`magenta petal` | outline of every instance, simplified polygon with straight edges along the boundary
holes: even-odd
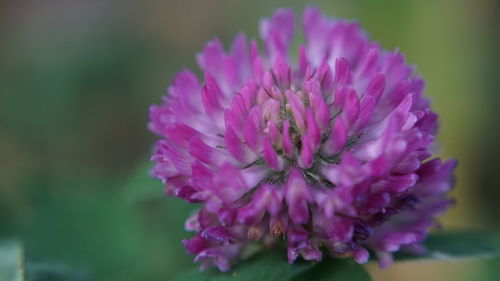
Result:
[[[282,142],[282,147],[284,152],[287,156],[292,157],[294,154],[294,150],[293,145],[290,134],[289,130],[290,124],[289,126],[290,123],[288,119],[285,119],[283,123]]]
[[[364,59],[361,64],[360,71],[361,72],[359,72],[362,77],[366,77],[371,75],[378,71],[379,71],[380,66],[379,65],[380,50],[378,46],[374,47],[372,47],[367,53]]]
[[[287,203],[289,207],[289,214],[291,219],[295,224],[299,224],[306,223],[309,217],[309,213],[308,206],[307,202],[311,200],[311,196],[306,183],[303,177],[297,169],[295,169],[290,172],[289,179],[286,185],[285,198]]]
[[[236,78],[238,80],[235,82],[241,82],[242,79],[250,74],[250,67],[248,58],[247,47],[246,37],[244,33],[239,33],[234,40],[231,49],[231,56],[233,60],[234,68],[235,72],[238,74]]]
[[[226,147],[233,157],[239,161],[244,163],[252,161],[256,156],[248,147],[248,146],[239,139],[235,131],[231,126],[226,129],[225,140]]]
[[[388,178],[373,185],[372,190],[376,192],[389,192],[398,193],[406,191],[409,188],[413,186],[417,181],[419,177],[415,174],[407,174],[405,175],[393,175],[388,177]]]
[[[295,122],[302,132],[306,130],[305,115],[305,107],[302,101],[299,96],[295,93],[289,90],[288,89],[285,93],[287,99],[289,103]]]
[[[227,229],[222,226],[213,226],[204,229],[200,232],[201,236],[205,239],[215,243],[224,245],[227,244],[231,243],[234,239],[231,234],[227,231]]]
[[[197,188],[201,189],[205,186],[206,186],[210,185],[214,175],[214,172],[209,168],[205,165],[199,161],[194,161],[191,166],[192,174],[192,185]]]
[[[288,51],[288,48],[293,38],[294,30],[294,12],[290,9],[278,9],[270,19],[261,20],[259,28],[260,33],[261,37],[266,44],[267,50],[272,58],[277,55],[286,55]]]
[[[330,109],[322,96],[321,90],[316,86],[309,94],[309,101],[311,105],[312,111],[315,115],[315,119],[321,132],[325,132],[329,129],[330,119],[331,118],[330,113]]]
[[[265,137],[263,141],[264,151],[264,161],[265,159],[267,165],[272,169],[278,171],[282,169],[283,167],[283,160],[277,154],[270,141],[266,138]]]
[[[301,254],[304,259],[310,261],[321,261],[322,259],[322,253],[319,248],[315,245],[311,243],[309,243],[302,249],[301,250]]]
[[[359,100],[357,94],[354,90],[355,89],[349,89],[346,94],[345,104],[344,105],[342,113],[342,116],[348,126],[352,126],[357,121],[360,111],[360,107]]]
[[[265,214],[267,210],[271,215],[277,215],[281,208],[282,195],[277,191],[275,186],[269,185],[264,185],[256,192],[254,198],[250,203],[243,207],[238,210],[237,219],[239,222],[249,224],[255,224],[259,222]]]
[[[244,128],[244,135],[247,143],[250,148],[256,152],[259,152],[262,144],[261,134],[262,126],[263,126],[262,121],[262,114],[259,106],[255,106],[250,112]]]
[[[257,43],[253,40],[251,41],[250,50],[250,61],[252,73],[253,73],[256,79],[255,81],[257,82],[261,82],[260,80],[264,72],[264,64],[259,54]]]
[[[346,97],[350,89],[346,87],[340,87],[335,90],[334,97],[333,106],[336,108],[342,108],[344,105]]]
[[[190,239],[186,239],[182,241],[183,245],[187,251],[191,254],[197,254],[206,248],[207,244],[206,240],[199,236],[196,236]]]
[[[171,140],[177,145],[183,147],[185,147],[188,143],[191,138],[200,136],[200,133],[196,130],[191,127],[184,124],[175,124],[172,126],[167,128],[166,127],[164,132],[166,137],[167,137]]]
[[[188,109],[193,111],[197,111],[201,107],[198,101],[199,99],[199,92],[200,86],[197,78],[195,74],[188,70],[185,70],[181,72],[174,78],[173,85],[169,87],[168,91],[170,95],[178,98],[182,106]]]
[[[278,124],[281,120],[280,119],[280,103],[278,100],[270,98],[262,105],[262,110],[263,118],[266,120],[272,121]]]
[[[393,263],[393,256],[391,253],[385,252],[377,252],[377,257],[380,268],[384,269]]]
[[[385,87],[385,77],[382,73],[378,73],[373,77],[364,94],[365,98],[369,96],[373,99],[375,103],[379,103],[378,102],[382,95],[384,91]]]
[[[322,90],[326,92],[328,92],[333,89],[334,84],[332,72],[330,66],[326,60],[323,60],[320,65],[318,69],[316,69],[313,79],[320,83],[318,83],[318,87]],[[307,89],[305,85],[304,88],[307,92]]]
[[[356,262],[360,264],[364,264],[368,262],[370,254],[369,253],[366,249],[361,247],[362,248],[360,248],[354,252],[354,258]]]
[[[303,24],[304,36],[307,42],[308,56],[313,66],[318,66],[322,60],[324,60],[329,54],[329,46],[333,33],[334,21],[323,17],[320,10],[314,7],[305,7],[303,15]]]
[[[334,125],[332,132],[329,137],[325,144],[324,149],[326,154],[328,155],[332,155],[340,152],[346,143],[348,136],[347,126],[346,126],[344,121],[340,118],[339,118],[335,120]]]
[[[207,43],[202,53],[197,54],[197,61],[200,67],[204,72],[214,75],[221,83],[225,77],[225,68],[224,64],[226,60],[226,56],[224,52],[222,44],[218,38],[216,38],[211,41]]]
[[[281,144],[281,134],[275,122],[271,121],[269,121],[268,124],[268,129],[269,139],[270,139],[272,144],[276,146],[280,146]]]
[[[169,142],[165,140],[161,140],[157,142],[155,155],[153,156],[152,160],[158,162],[156,163],[161,163],[165,159],[166,159],[173,164],[177,171],[179,171],[181,174],[188,175],[191,173],[191,165],[192,159],[184,150],[179,150],[176,146]]]
[[[360,107],[360,111],[358,119],[355,126],[354,132],[359,132],[367,126],[371,119],[375,110],[376,105],[376,101],[370,96],[366,96],[362,101]]]
[[[338,58],[335,63],[335,67],[334,82],[337,87],[342,86],[349,85],[351,82],[351,71],[348,60],[344,58]]]
[[[235,134],[237,132],[241,135],[245,125],[245,121],[248,115],[248,111],[246,108],[244,97],[241,95],[237,95],[233,100],[232,104],[230,108],[226,110],[224,115],[225,123],[226,128],[230,127],[235,130]]]
[[[301,141],[302,145],[301,148],[301,152],[298,161],[299,166],[304,169],[310,168],[312,166],[314,158],[314,141],[313,137],[309,136],[302,136]]]
[[[274,76],[276,77],[276,81],[281,88],[285,89],[289,88],[291,81],[291,70],[290,66],[286,60],[284,59],[282,55],[278,55],[274,62],[273,69]]]
[[[307,136],[308,137],[310,142],[313,149],[315,150],[319,147],[321,140],[321,134],[319,126],[317,124],[314,113],[311,108],[309,108],[306,113]]]
[[[217,165],[223,162],[224,156],[219,153],[213,148],[207,145],[197,138],[192,138],[189,144],[189,153],[194,157],[207,164],[213,165]]]
[[[301,77],[305,77],[306,71],[309,64],[306,53],[306,48],[302,45],[300,46],[299,47],[299,55],[298,62],[299,76]]]

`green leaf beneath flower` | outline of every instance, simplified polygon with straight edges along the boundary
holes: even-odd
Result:
[[[195,268],[186,273],[175,278],[174,281],[189,281],[193,280],[208,281],[223,281],[227,280],[238,281],[253,281],[257,280],[270,281],[284,281],[291,280],[295,281],[308,280],[341,280],[364,281],[369,281],[370,279],[368,275],[361,266],[351,261],[336,259],[328,259],[320,263],[300,260],[293,264],[289,264],[284,251],[266,251],[256,255],[249,259],[236,265],[228,272],[223,273],[215,269],[211,269],[205,272],[200,272],[198,268]]]
[[[368,273],[364,270],[362,266],[349,259],[350,260],[334,259],[330,258],[319,263],[312,268],[292,279],[292,281],[343,281],[347,280],[350,281],[370,281],[371,279]]]
[[[395,253],[395,261],[403,261],[421,259],[431,259],[444,260],[468,258],[492,258],[500,255],[500,232],[484,231],[485,232],[471,231],[467,231],[463,232],[443,232],[430,235],[424,244],[429,251],[423,255],[412,255],[405,253]]]

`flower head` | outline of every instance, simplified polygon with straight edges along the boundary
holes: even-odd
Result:
[[[175,78],[162,105],[150,108],[150,129],[160,136],[152,159],[155,163],[153,174],[165,184],[166,193],[200,205],[200,209],[186,223],[186,229],[196,232],[194,237],[183,241],[185,248],[205,267],[216,265],[223,271],[228,270],[232,261],[237,260],[253,240],[270,247],[282,240],[286,243],[289,262],[295,261],[299,256],[307,260],[322,260],[323,251],[334,257],[352,256],[359,264],[369,259],[369,249],[375,252],[382,268],[392,263],[392,253],[402,249],[423,252],[422,242],[435,222],[435,217],[452,203],[446,196],[453,184],[454,161],[429,160],[432,155],[430,149],[437,131],[437,115],[429,109],[429,100],[423,97],[424,83],[398,51],[387,52],[371,41],[356,23],[326,18],[316,8],[305,8],[302,20],[305,43],[294,53],[290,53],[294,32],[294,12],[279,8],[271,18],[262,20],[259,27],[265,50],[261,51],[254,39],[248,44],[244,35],[238,35],[227,53],[218,39],[210,41],[196,59],[205,76],[202,82],[189,70],[182,71]]]

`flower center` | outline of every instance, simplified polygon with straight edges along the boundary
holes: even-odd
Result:
[[[268,89],[262,88],[260,92],[262,95],[259,103],[262,109],[263,119],[265,126],[264,130],[271,141],[265,140],[263,155],[256,160],[248,164],[244,168],[259,166],[266,166],[270,169],[266,177],[258,183],[256,187],[264,183],[281,184],[287,180],[290,170],[295,167],[299,167],[311,187],[319,187],[332,188],[336,186],[323,175],[322,168],[326,165],[339,164],[341,153],[355,144],[359,136],[349,137],[342,146],[332,151],[327,148],[329,141],[336,132],[332,126],[342,111],[334,108],[333,102],[328,105],[321,91],[305,93],[305,89],[299,90],[292,84],[289,88],[283,91],[275,86]]]

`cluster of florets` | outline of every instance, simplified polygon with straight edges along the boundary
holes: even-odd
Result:
[[[442,163],[440,159],[431,159],[430,148],[437,130],[437,115],[430,110],[428,100],[423,97],[424,82],[405,61],[401,53],[383,51],[378,44],[370,41],[357,23],[326,18],[316,8],[306,8],[302,20],[305,42],[293,56],[289,53],[294,33],[294,12],[281,8],[269,19],[260,21],[260,33],[265,46],[265,55],[261,54],[255,40],[248,43],[243,35],[237,36],[229,52],[225,52],[219,40],[210,41],[196,59],[206,76],[201,84],[192,72],[185,70],[176,76],[162,105],[150,107],[150,129],[160,136],[152,159],[155,163],[153,174],[164,183],[168,194],[200,205],[200,209],[186,222],[186,229],[196,232],[194,238],[182,241],[185,247],[204,267],[216,265],[223,271],[228,270],[232,261],[238,260],[248,245],[255,240],[268,247],[285,242],[290,263],[300,257],[309,260],[322,260],[323,250],[333,257],[351,256],[359,263],[365,263],[369,257],[369,249],[375,253],[382,268],[392,263],[392,253],[402,249],[423,252],[422,243],[438,215],[452,203],[446,196],[453,184],[454,161]]]

